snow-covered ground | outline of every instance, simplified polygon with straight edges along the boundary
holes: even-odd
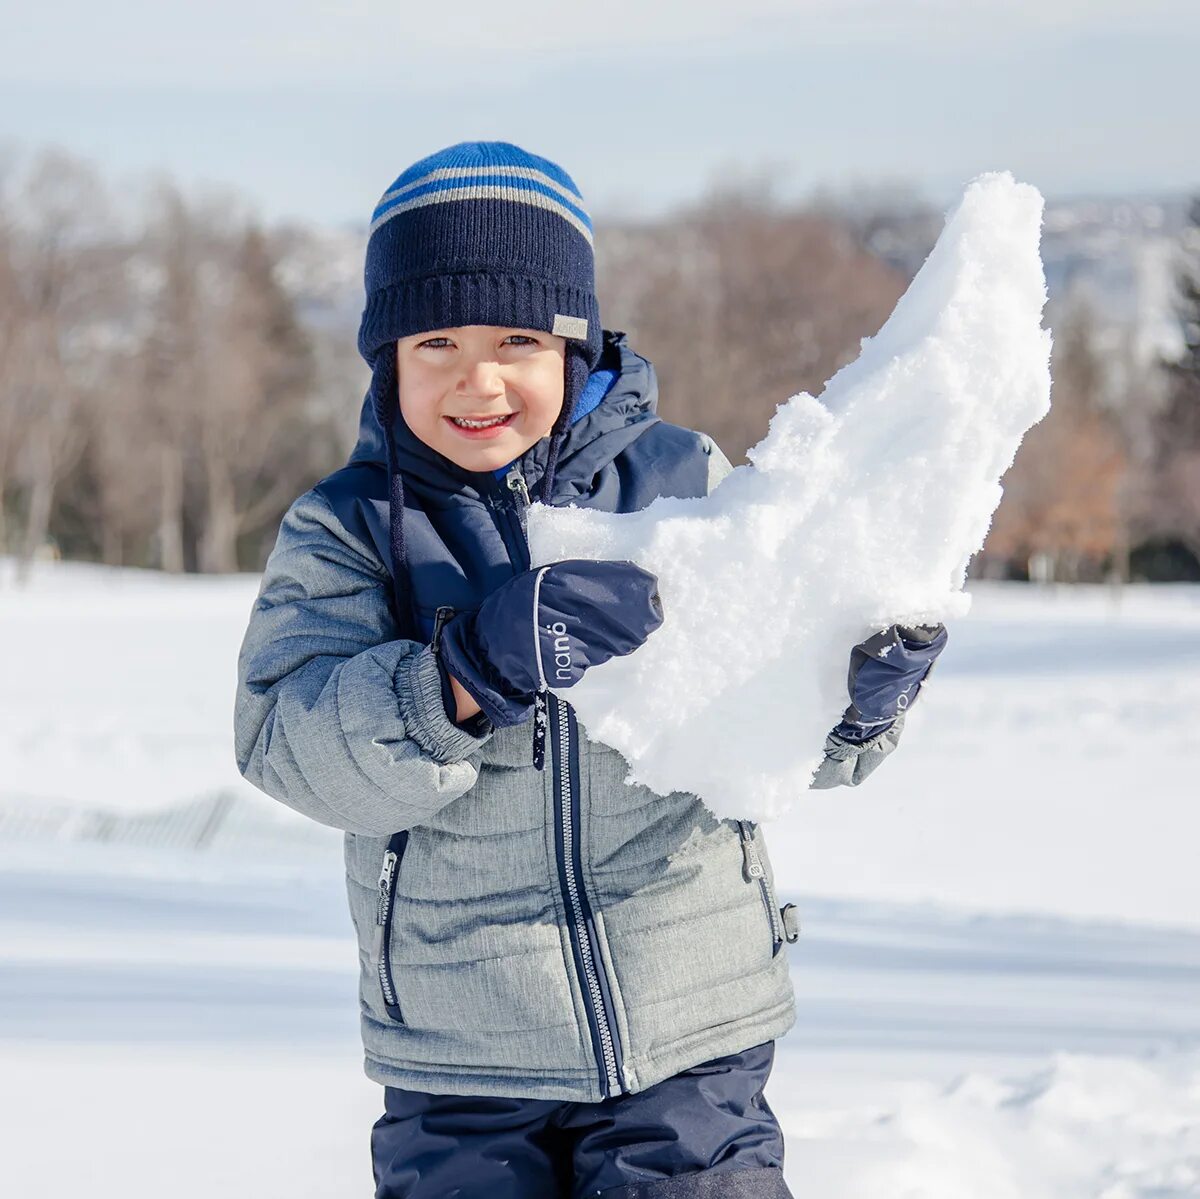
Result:
[[[1200,1195],[1200,806],[1193,772],[1200,746],[1200,588],[1047,590],[981,585],[911,720],[900,750],[863,789],[809,794],[767,832],[782,892],[801,906],[805,931],[791,952],[800,1013],[767,1092],[788,1133],[787,1173],[795,1194],[841,1199],[1173,1199]],[[0,565],[0,1129],[0,1193],[37,1199],[85,1191],[96,1196],[367,1196],[371,1189],[368,1140],[381,1092],[361,1074],[355,1006],[356,958],[342,887],[339,835],[298,818],[239,779],[229,745],[235,656],[258,580],[177,578],[67,564],[41,568],[29,590],[15,591]]]
[[[286,863],[221,849],[211,853],[90,845],[61,849],[10,846],[0,859],[0,1128],[0,1194],[42,1199],[78,1193],[118,1197],[329,1199],[371,1193],[368,1133],[381,1108],[379,1089],[360,1073],[354,988],[356,965],[337,862],[310,855]],[[1200,1191],[1200,934],[1042,917],[978,916],[952,909],[808,899],[806,931],[792,951],[799,1021],[783,1043],[767,1095],[787,1131],[787,1174],[796,1196],[848,1199],[1178,1199]]]

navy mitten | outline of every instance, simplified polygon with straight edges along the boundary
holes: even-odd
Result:
[[[884,731],[913,703],[934,662],[946,643],[948,635],[944,625],[932,626],[891,626],[852,648],[848,678],[848,689],[852,701],[832,733],[844,741],[861,742]]]
[[[439,652],[445,669],[462,683],[495,727],[522,723],[530,717],[537,694],[549,687],[568,688],[578,682],[588,668],[637,649],[663,621],[656,576],[630,562],[569,559],[519,574],[489,594],[476,612],[457,615],[442,630]]]

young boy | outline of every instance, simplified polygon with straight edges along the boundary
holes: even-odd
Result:
[[[762,833],[751,821],[717,820],[693,794],[657,795],[627,782],[624,759],[584,735],[570,705],[545,687],[548,663],[562,689],[600,661],[635,650],[663,619],[653,576],[630,563],[569,561],[531,571],[524,519],[530,501],[632,512],[660,495],[704,496],[731,467],[708,437],[658,419],[653,369],[616,333],[602,331],[593,286],[592,225],[574,182],[559,166],[506,143],[461,143],[409,167],[383,195],[370,226],[359,347],[374,373],[350,463],[297,499],[283,519],[239,657],[235,747],[241,772],[269,795],[344,833],[348,896],[360,947],[360,1005],[366,1074],[386,1087],[371,1143],[377,1197],[785,1196],[782,1132],[763,1096],[775,1042],[795,1020],[784,942],[797,938],[792,905],[778,906]],[[893,629],[854,651],[851,706],[814,785],[857,784],[897,743],[907,698],[914,695],[945,634]]]

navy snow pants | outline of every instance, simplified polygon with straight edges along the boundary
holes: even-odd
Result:
[[[642,1091],[591,1103],[431,1094],[386,1086],[384,1115],[375,1123],[370,1140],[378,1199],[717,1199],[792,1199],[782,1174],[784,1147],[782,1132],[762,1093],[773,1062],[774,1042],[698,1065]]]

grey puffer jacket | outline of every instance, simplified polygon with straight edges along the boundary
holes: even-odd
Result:
[[[360,1010],[366,1074],[377,1082],[433,1092],[589,1101],[646,1088],[692,1065],[779,1037],[795,1020],[785,944],[796,936],[791,905],[781,912],[761,829],[746,821],[719,820],[691,793],[662,797],[625,781],[628,765],[616,751],[589,740],[569,704],[552,695],[545,770],[533,768],[531,726],[470,731],[447,717],[431,641],[438,608],[469,609],[503,578],[528,565],[516,506],[542,476],[544,441],[497,478],[461,472],[397,427],[406,492],[404,516],[408,577],[394,590],[388,567],[387,492],[380,430],[368,397],[352,462],[297,499],[282,522],[239,654],[235,725],[236,755],[243,776],[270,795],[320,822],[345,830],[346,882],[360,956]],[[658,419],[653,371],[617,334],[607,334],[604,357],[588,385],[591,407],[569,427],[551,500],[629,511],[660,495],[704,495],[730,467],[709,438]],[[895,742],[879,741],[826,763],[819,786],[857,781]],[[401,590],[411,600],[419,636],[401,637],[394,605]]]

